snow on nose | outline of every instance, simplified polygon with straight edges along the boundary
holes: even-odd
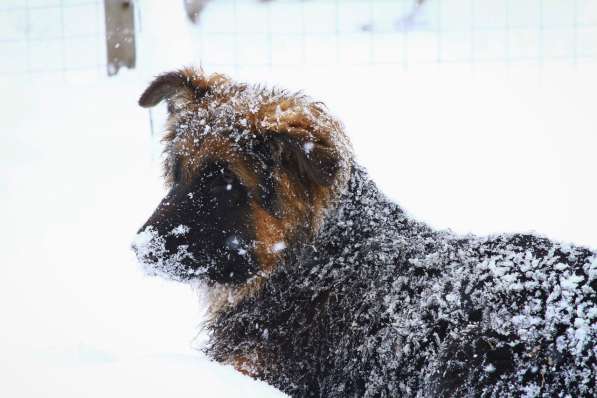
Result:
[[[148,226],[137,234],[133,240],[132,247],[136,252],[138,261],[145,273],[149,275],[156,275],[175,280],[187,280],[189,277],[198,276],[206,271],[200,267],[192,269],[184,266],[183,261],[188,260],[195,261],[193,255],[188,251],[189,245],[178,245],[173,252],[168,250],[165,237],[161,235],[152,226]],[[189,228],[181,225],[170,232],[177,237],[176,233],[186,234]]]
[[[170,235],[172,235],[176,237],[179,237],[184,236],[189,233],[190,229],[188,226],[181,224],[179,225],[170,231]]]
[[[132,248],[136,253],[138,260],[144,268],[148,266],[151,266],[162,258],[166,252],[165,241],[152,226],[150,226],[137,233],[132,243]]]

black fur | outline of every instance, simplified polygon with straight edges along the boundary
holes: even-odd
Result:
[[[164,258],[175,256],[183,246],[185,255],[178,259],[175,269],[168,270],[169,276],[183,281],[203,275],[211,281],[219,283],[242,283],[257,272],[256,261],[249,247],[256,238],[250,222],[249,194],[236,176],[228,168],[226,162],[217,160],[210,163],[204,167],[199,175],[189,182],[182,181],[175,163],[173,172],[174,182],[169,192],[139,232],[150,230],[160,237],[164,249],[155,254],[156,250],[145,253],[145,262],[158,262],[157,256]]]
[[[207,76],[190,68],[158,77],[141,98],[142,106],[151,106],[166,98],[171,105],[166,153],[166,175],[173,188],[138,235],[134,248],[149,272],[180,280],[205,279],[216,297],[207,326],[210,338],[206,351],[212,357],[269,382],[294,397],[441,397],[596,396],[597,350],[597,253],[584,248],[558,243],[534,235],[462,236],[435,230],[409,217],[400,207],[383,196],[361,168],[352,161],[353,155],[340,123],[327,114],[323,106],[303,96],[236,83],[220,75]],[[242,153],[243,163],[259,179],[242,185],[229,167],[227,153]],[[230,143],[230,151],[219,152],[220,159],[210,159],[215,147],[203,146],[213,136]],[[265,243],[272,246],[278,242],[287,249],[268,257],[254,248]],[[272,232],[267,229],[276,222],[293,228],[301,233]],[[176,157],[185,155],[193,166],[181,171]],[[193,150],[205,149],[199,156]]]
[[[268,280],[262,293],[218,314],[208,326],[212,338],[206,352],[218,361],[236,357],[254,357],[259,377],[294,397],[391,397],[404,396],[441,397],[596,396],[597,255],[589,250],[557,244],[543,238],[529,235],[504,235],[487,238],[459,237],[446,232],[438,232],[410,218],[396,205],[385,198],[359,167],[354,166],[348,189],[342,196],[338,208],[329,215],[315,240],[288,253],[284,262]]]

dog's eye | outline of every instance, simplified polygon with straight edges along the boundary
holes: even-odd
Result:
[[[238,187],[239,183],[237,178],[234,173],[227,169],[223,168],[207,174],[204,181],[205,187],[213,194],[219,195],[228,192],[236,191]]]
[[[221,178],[223,183],[227,185],[230,185],[235,183],[236,182],[236,178],[234,174],[228,170],[223,170]]]

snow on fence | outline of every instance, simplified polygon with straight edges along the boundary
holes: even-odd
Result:
[[[461,64],[479,67],[486,64],[516,65],[575,64],[595,61],[597,57],[597,1],[592,0],[270,0],[177,0],[171,2],[174,12],[185,16],[179,23],[187,25],[193,61],[219,70],[234,71],[244,68],[272,68],[348,65],[394,65],[405,68],[427,65]],[[81,73],[94,76],[105,76],[107,68],[106,31],[104,0],[3,0],[0,5],[0,76],[29,74],[59,75]],[[156,34],[169,35],[170,29],[165,19],[163,24],[148,26],[146,32],[141,31],[146,9],[151,6],[152,0],[132,1],[136,9],[136,36]],[[201,12],[192,16],[196,21],[194,25],[184,14],[199,8]],[[146,48],[137,48],[141,60]],[[137,62],[137,68],[147,67],[141,62]],[[121,0],[105,0],[113,3]]]

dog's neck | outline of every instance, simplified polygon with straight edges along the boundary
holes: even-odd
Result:
[[[339,277],[339,267],[350,267],[351,257],[365,247],[371,246],[370,253],[377,253],[375,245],[392,237],[379,235],[379,224],[387,225],[394,238],[396,229],[410,228],[411,222],[399,206],[386,199],[369,177],[363,168],[353,162],[350,169],[350,175],[345,188],[330,207],[322,224],[314,239],[288,248],[281,262],[273,272],[265,277],[258,277],[247,286],[232,288],[221,287],[213,291],[211,313],[206,325],[209,330],[217,335],[211,339],[207,351],[218,361],[231,364],[242,370],[252,363],[250,375],[259,376],[263,370],[270,367],[269,361],[280,362],[269,357],[276,353],[261,351],[261,341],[267,337],[253,335],[247,331],[255,325],[267,322],[283,325],[288,314],[299,317],[314,311],[322,311],[329,306],[337,292],[333,288],[340,278],[352,278],[353,283],[359,283],[356,278],[366,284],[371,272],[376,272],[374,268],[362,269],[355,268]],[[406,253],[408,244],[407,239],[395,245],[405,247],[398,253]],[[296,284],[288,282],[296,280],[304,281]],[[388,261],[392,261],[392,254],[388,254]],[[254,322],[245,326],[245,321]]]
[[[354,162],[351,166],[350,177],[347,182],[346,187],[336,201],[332,208],[330,208],[323,224],[313,243],[316,250],[325,251],[342,241],[342,246],[346,247],[347,241],[356,245],[367,242],[372,242],[383,237],[374,235],[373,226],[386,225],[389,230],[403,229],[417,227],[428,229],[426,226],[413,220],[401,209],[399,205],[387,199],[385,195],[379,190],[364,168]]]
[[[370,226],[383,222],[385,218],[391,219],[394,224],[398,220],[403,219],[406,225],[410,221],[398,205],[386,199],[369,176],[363,167],[352,161],[344,188],[330,204],[325,217],[319,229],[314,238],[287,248],[284,256],[282,256],[276,270],[282,270],[288,267],[293,267],[303,259],[315,256],[319,253],[333,254],[339,240],[349,239],[356,245],[370,241],[375,237],[370,235],[371,230]],[[209,307],[208,311],[209,319],[235,307],[242,301],[259,295],[272,274],[258,274],[240,286],[216,284],[209,289],[208,298]]]
[[[205,325],[212,335],[205,351],[215,360],[235,366],[238,370],[279,385],[290,385],[305,381],[310,383],[317,379],[317,373],[303,374],[310,365],[326,363],[327,353],[318,351],[322,344],[329,349],[336,344],[346,344],[357,347],[364,336],[373,335],[388,326],[385,297],[395,279],[408,272],[410,258],[425,256],[426,252],[435,250],[434,241],[440,242],[441,237],[424,224],[413,220],[396,204],[387,199],[371,180],[363,168],[353,163],[346,187],[329,209],[320,229],[314,239],[289,249],[284,259],[258,290],[213,314]],[[366,296],[373,283],[376,296]],[[288,347],[298,343],[305,345],[296,349]],[[359,322],[356,330],[353,322]]]

